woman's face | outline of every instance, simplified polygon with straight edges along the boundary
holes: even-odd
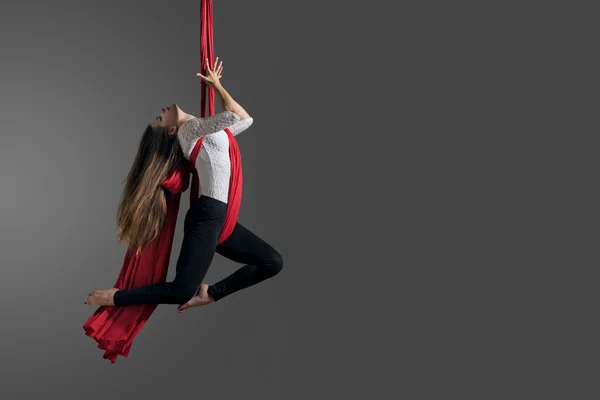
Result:
[[[179,118],[182,113],[182,111],[177,104],[173,104],[165,108],[162,108],[159,115],[155,117],[151,124],[154,128],[158,126],[168,128],[168,133],[172,135],[177,132]]]

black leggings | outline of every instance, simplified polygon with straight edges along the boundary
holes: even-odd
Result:
[[[176,276],[172,282],[164,282],[147,285],[142,287],[120,290],[114,294],[114,306],[122,306],[140,304],[184,304],[195,295],[206,274],[216,252],[233,261],[247,264],[219,282],[209,286],[208,293],[216,301],[230,294],[258,283],[279,273],[282,268],[282,258],[280,254],[260,238],[238,223],[229,238],[219,245],[216,245],[224,222],[228,204],[206,196],[202,196],[193,201],[185,217],[183,242],[176,268]]]

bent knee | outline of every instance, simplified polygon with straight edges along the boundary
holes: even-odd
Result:
[[[272,276],[276,275],[280,273],[283,268],[283,259],[281,255],[281,254],[276,251],[273,251],[269,258],[269,260],[265,263],[271,277]]]

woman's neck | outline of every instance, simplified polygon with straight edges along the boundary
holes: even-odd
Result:
[[[197,118],[193,115],[185,113],[187,114],[181,115],[177,124],[178,127],[182,126],[184,123],[192,119]]]

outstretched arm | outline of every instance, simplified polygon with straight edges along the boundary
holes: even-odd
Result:
[[[220,82],[221,74],[223,69],[222,62],[219,65],[217,56],[213,67],[207,67],[207,77],[199,73],[197,75],[202,78],[205,82],[217,92],[220,98],[223,110],[222,114],[233,113],[241,119],[228,127],[234,135],[236,135],[247,129],[253,123],[253,119],[243,107],[237,103],[225,89]],[[206,65],[208,65],[208,59],[206,59]]]
[[[219,94],[221,101],[222,107],[224,111],[230,111],[238,115],[242,119],[251,118],[251,116],[247,113],[245,109],[237,103],[225,89],[219,81],[215,86],[215,91]]]

